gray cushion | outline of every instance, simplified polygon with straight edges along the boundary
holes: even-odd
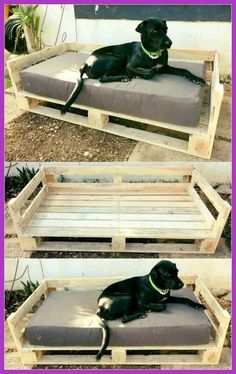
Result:
[[[58,346],[100,346],[102,341],[102,332],[96,315],[97,299],[101,291],[90,290],[88,291],[60,291],[52,292],[35,313],[26,328],[26,336],[30,343],[35,345]],[[168,304],[166,311],[159,313],[149,313],[147,318],[136,320],[123,325],[120,320],[110,321],[108,323],[111,329],[110,346],[135,346],[180,345],[206,344],[209,342],[211,331],[211,325],[203,311],[193,309],[186,305]],[[184,289],[182,290],[173,292],[174,295],[189,297],[194,300],[197,300],[190,289]]]
[[[183,77],[167,75],[159,75],[151,80],[135,79],[129,82],[101,83],[97,80],[87,79],[83,89],[76,102],[81,105],[106,110],[111,112],[124,114],[146,119],[170,123],[187,126],[196,126],[199,121],[204,88],[189,81]],[[66,101],[73,89],[76,81],[79,75],[78,70],[89,55],[75,52],[68,52],[63,54],[29,67],[20,72],[21,83],[24,90],[45,97]],[[171,65],[188,69],[193,73],[201,77],[204,77],[204,63],[171,62]]]

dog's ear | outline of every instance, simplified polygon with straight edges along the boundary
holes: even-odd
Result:
[[[144,21],[143,21],[136,27],[135,31],[136,31],[142,34],[144,31],[146,27],[146,23],[147,23],[145,19]]]

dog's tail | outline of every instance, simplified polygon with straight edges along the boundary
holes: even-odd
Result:
[[[80,70],[80,78],[78,79],[73,91],[72,92],[67,101],[65,105],[62,107],[61,112],[62,115],[65,115],[69,108],[74,102],[78,96],[82,89],[83,85],[83,76],[86,72],[88,67],[89,66],[85,63]]]
[[[102,329],[103,337],[101,347],[99,351],[96,356],[96,361],[100,361],[100,360],[104,353],[109,343],[110,337],[110,330],[105,321],[105,320],[98,316],[100,321],[100,325]]]

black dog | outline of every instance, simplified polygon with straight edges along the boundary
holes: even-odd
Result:
[[[111,46],[104,47],[94,51],[87,60],[80,70],[80,77],[77,82],[74,89],[66,103],[61,110],[61,114],[65,114],[69,108],[75,101],[82,89],[83,85],[83,75],[86,74],[88,78],[97,79],[103,83],[121,81],[128,81],[135,77],[140,77],[144,79],[150,79],[156,74],[169,74],[182,76],[197,84],[205,85],[205,80],[194,75],[186,69],[175,68],[168,65],[168,50],[171,46],[172,42],[167,35],[167,28],[166,21],[150,18],[145,20],[137,26],[136,31],[141,34],[141,42],[134,42]]]
[[[183,298],[170,296],[170,290],[174,290],[181,289],[184,285],[182,281],[178,278],[178,270],[175,264],[169,261],[162,260],[151,270],[150,274],[143,276],[139,276],[127,279],[110,285],[103,291],[98,300],[98,307],[97,314],[100,318],[100,322],[103,332],[103,339],[101,348],[96,357],[98,361],[100,360],[106,349],[109,343],[110,331],[105,321],[108,320],[114,320],[120,318],[123,323],[129,322],[136,319],[147,317],[147,313],[150,311],[155,312],[162,312],[166,307],[165,303],[177,303],[186,304],[195,309],[205,309],[204,305],[195,302],[187,298]]]

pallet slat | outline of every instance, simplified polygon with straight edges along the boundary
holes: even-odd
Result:
[[[80,221],[89,220],[87,221],[94,220],[101,220],[101,221],[105,220],[118,221],[116,220],[125,221],[139,221],[143,220],[148,221],[171,221],[176,222],[174,221],[189,222],[201,222],[204,220],[200,214],[156,214],[149,214],[151,213],[143,214],[138,214],[140,215],[129,213],[108,213],[104,214],[100,213],[54,213],[48,212],[50,213],[35,213],[33,218],[38,220],[42,219],[53,220],[76,220]]]
[[[103,237],[107,238],[115,236],[119,236],[129,238],[149,238],[172,239],[205,239],[211,237],[213,231],[204,229],[193,229],[189,230],[187,229],[183,229],[183,224],[180,229],[155,229],[149,228],[144,231],[140,229],[130,228],[106,228],[105,232],[103,228],[88,228],[68,227],[28,227],[23,231],[22,236],[23,238],[32,237],[41,237],[43,232],[43,236],[52,237],[93,237],[98,238]]]

